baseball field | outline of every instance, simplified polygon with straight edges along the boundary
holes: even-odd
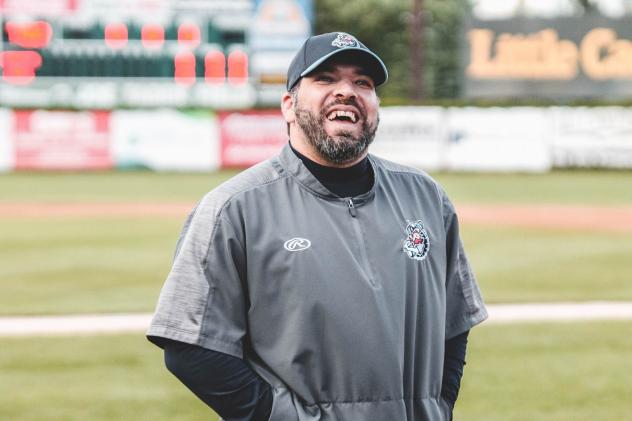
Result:
[[[0,316],[151,312],[169,267],[175,243],[186,213],[203,194],[235,172],[208,174],[159,174],[143,172],[85,174],[23,173],[0,175]],[[435,174],[460,210],[463,238],[487,303],[606,301],[632,301],[632,172],[567,171],[538,175]],[[628,394],[632,387],[632,321],[585,321],[562,323],[483,325],[472,331],[463,387],[456,411],[456,420],[631,420]],[[140,334],[16,338],[0,337],[0,420],[208,420],[206,409],[164,369],[160,352]]]

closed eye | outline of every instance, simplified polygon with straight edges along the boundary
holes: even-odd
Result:
[[[367,79],[360,79],[356,81],[356,84],[361,86],[368,87],[372,87],[373,85],[372,81],[371,81]]]
[[[319,82],[333,82],[334,78],[330,76],[325,74],[320,74],[315,76],[315,80]]]

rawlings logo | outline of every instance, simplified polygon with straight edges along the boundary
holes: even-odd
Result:
[[[295,251],[300,251],[305,250],[311,246],[311,244],[310,240],[302,238],[293,238],[289,240],[288,240],[284,243],[284,247],[286,250],[294,252]]]
[[[338,33],[337,37],[335,39],[332,43],[331,45],[337,47],[341,48],[350,47],[356,47],[358,44],[357,40],[352,36],[348,34],[344,33]]]
[[[413,222],[409,222],[406,228],[407,237],[404,242],[403,246],[403,250],[409,258],[421,261],[425,259],[428,253],[430,244],[429,243],[429,237],[427,232],[424,227],[422,220],[418,220]]]

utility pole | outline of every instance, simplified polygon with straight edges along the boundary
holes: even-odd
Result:
[[[412,15],[410,21],[410,40],[411,62],[411,99],[420,100],[424,98],[424,85],[423,81],[424,73],[424,39],[423,34],[424,30],[423,7],[423,0],[412,0]]]
[[[587,15],[594,14],[599,12],[599,9],[597,3],[592,0],[579,0],[579,4],[581,8],[582,12],[582,14]]]

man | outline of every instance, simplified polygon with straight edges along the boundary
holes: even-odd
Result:
[[[380,58],[352,36],[343,33],[329,33],[308,38],[288,69],[287,91],[281,105],[291,141],[278,156],[241,173],[205,196],[187,220],[178,244],[172,269],[163,288],[147,337],[164,348],[167,367],[192,391],[227,420],[311,421],[316,420],[360,421],[449,420],[459,389],[469,328],[486,319],[486,310],[462,247],[454,208],[441,188],[427,174],[367,155],[378,125],[378,99],[375,88],[387,80],[387,70]]]

